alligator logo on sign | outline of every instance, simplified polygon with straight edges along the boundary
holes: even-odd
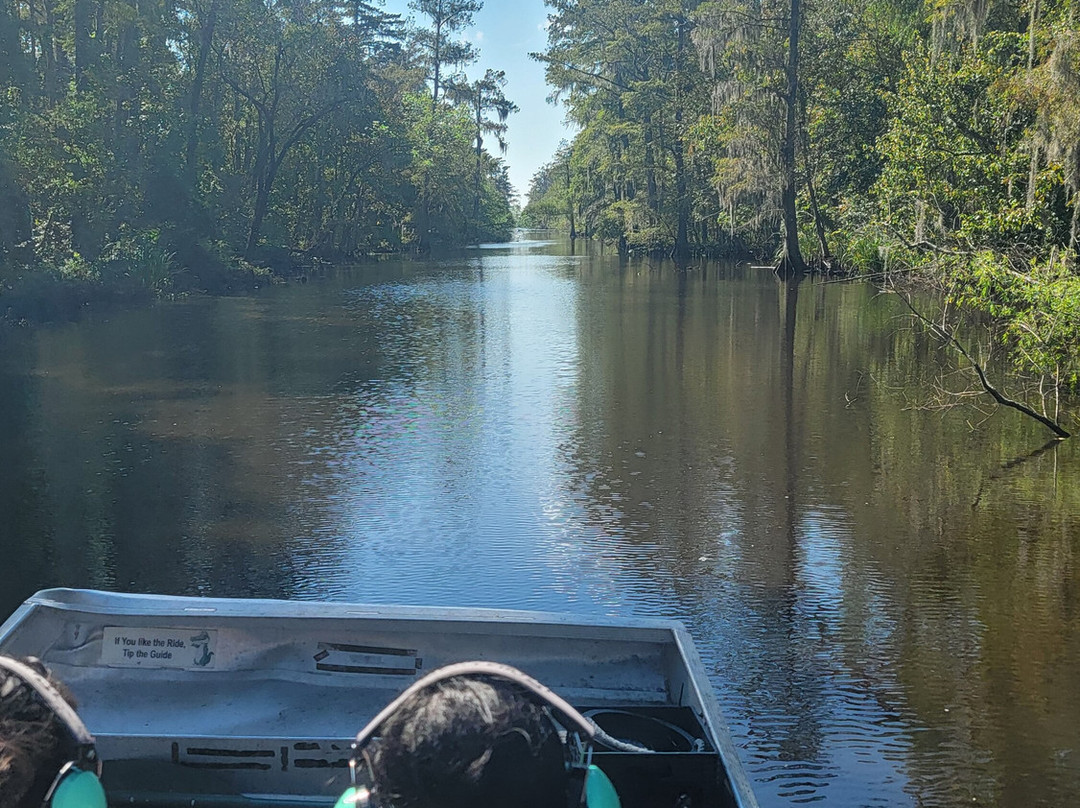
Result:
[[[210,649],[211,638],[205,630],[190,638],[190,643],[200,654],[193,659],[193,664],[199,667],[204,667],[208,666],[214,654]]]

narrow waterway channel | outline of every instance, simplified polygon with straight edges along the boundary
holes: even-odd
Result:
[[[442,262],[392,261],[336,271],[245,297],[183,300],[137,311],[91,315],[74,325],[4,332],[0,360],[0,609],[5,615],[36,588],[61,585],[143,592],[479,606],[680,618],[697,641],[762,805],[893,806],[1069,806],[1080,795],[1080,438],[1049,446],[1045,429],[1009,410],[940,409],[939,383],[959,385],[955,360],[903,316],[903,306],[866,285],[811,282],[788,288],[767,271],[708,262],[681,273],[668,264],[570,253],[566,244],[533,241],[472,251]]]

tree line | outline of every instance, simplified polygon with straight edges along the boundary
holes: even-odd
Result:
[[[944,287],[949,302],[976,306],[995,316],[1020,363],[1064,388],[1080,382],[1080,280],[1080,27],[1075,0],[549,0],[548,48],[536,57],[577,132],[532,179],[523,223],[567,228],[571,236],[598,239],[626,253],[661,253],[683,261],[692,255],[756,255],[793,276],[809,271],[887,273],[916,271]]]
[[[332,261],[366,254],[508,238],[513,222],[512,191],[505,164],[487,145],[505,146],[506,117],[517,108],[502,93],[506,77],[498,70],[471,81],[465,71],[479,55],[461,36],[482,4],[474,0],[415,0],[416,24],[364,0],[0,0],[0,273],[11,299],[13,287],[43,277],[137,287],[153,292],[214,286],[233,271],[290,265],[298,252]]]

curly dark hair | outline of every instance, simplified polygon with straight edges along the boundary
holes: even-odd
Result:
[[[19,677],[0,669],[0,804],[6,808],[38,808],[58,770],[67,760],[69,741],[66,729],[53,712],[38,696],[36,691]],[[27,657],[18,660],[46,678],[73,708],[77,705],[69,690],[55,678],[38,659]]]
[[[439,682],[413,696],[381,726],[380,739],[369,756],[379,804],[396,808],[475,808],[502,805],[518,808],[561,808],[566,805],[567,778],[564,749],[549,713],[514,684],[490,676],[461,676]]]

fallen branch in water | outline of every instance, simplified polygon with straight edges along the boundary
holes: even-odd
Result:
[[[926,325],[943,340],[954,347],[975,371],[984,391],[992,397],[1000,405],[1014,409],[1036,420],[1048,428],[1060,439],[1070,438],[1071,434],[1052,419],[1036,411],[1023,403],[1006,397],[990,383],[982,366],[970,354],[962,343],[943,325],[932,321],[917,309],[908,295],[891,290],[900,297],[915,317]]]

